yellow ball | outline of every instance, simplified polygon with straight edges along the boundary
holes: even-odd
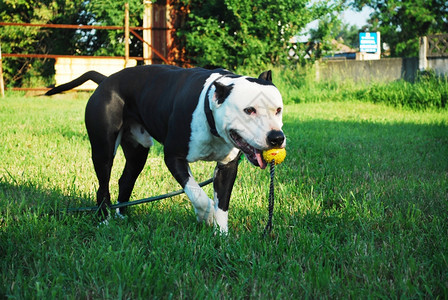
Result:
[[[272,149],[263,151],[263,158],[264,158],[266,162],[270,163],[273,159],[274,160],[276,165],[282,163],[284,160],[286,156],[286,150],[283,148],[276,148]]]

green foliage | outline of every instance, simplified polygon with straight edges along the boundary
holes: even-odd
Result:
[[[116,1],[102,0],[96,0],[94,1],[84,1],[81,13],[80,13],[78,22],[81,24],[119,26],[124,24],[124,17],[125,3],[129,3],[129,8],[130,16],[129,20],[130,26],[142,26],[143,5],[141,0],[120,0]],[[82,49],[83,53],[87,55],[110,56],[124,56],[124,30],[97,30],[93,32],[84,32],[78,33],[78,39],[76,45],[78,49]],[[130,35],[130,56],[141,56],[142,50],[142,44],[135,36]]]
[[[402,80],[385,84],[373,84],[366,91],[365,96],[368,100],[374,103],[385,103],[400,107],[407,107],[418,110],[433,108],[447,108],[448,92],[448,81],[447,77],[426,76],[422,76],[414,83],[412,83]]]
[[[316,29],[310,29],[310,40],[319,43],[319,46],[315,54],[316,59],[319,59],[327,55],[331,54],[334,47],[332,42],[337,36],[340,32],[342,27],[342,22],[339,17],[339,13],[343,9],[335,4],[339,3],[336,1],[334,5],[332,5],[330,10],[321,17],[319,19],[318,25]]]
[[[358,49],[359,47],[359,28],[355,25],[351,25],[344,23],[342,23],[340,27],[337,31],[335,37],[337,40],[341,40],[342,43],[349,46],[353,49]]]
[[[276,168],[274,228],[271,236],[263,238],[261,234],[267,218],[268,170],[258,170],[243,160],[233,191],[229,216],[230,236],[215,236],[212,229],[197,223],[192,207],[184,195],[154,203],[132,207],[127,220],[111,219],[109,226],[99,226],[93,214],[67,214],[64,208],[93,205],[97,184],[90,156],[90,147],[83,119],[87,95],[77,93],[47,97],[25,97],[8,93],[0,102],[0,260],[0,294],[2,298],[31,299],[280,299],[411,298],[447,299],[448,295],[448,224],[446,220],[447,204],[448,168],[448,114],[436,111],[416,112],[383,105],[355,101],[289,104],[285,106],[284,127],[288,140],[286,160]],[[136,184],[132,197],[137,199],[177,189],[178,185],[164,166],[162,147],[156,144],[150,153],[147,164]],[[117,182],[124,165],[123,153],[118,150],[112,174],[112,198],[117,199]],[[192,171],[199,180],[212,176],[214,163],[192,163]],[[212,196],[211,186],[206,186],[206,192]]]
[[[234,69],[238,66],[259,68],[271,64],[283,64],[288,63],[288,41],[301,30],[308,23],[314,19],[319,17],[330,10],[330,6],[310,6],[306,0],[280,0],[273,1],[259,0],[255,1],[225,0],[202,1],[192,0],[190,1],[179,1],[180,5],[188,7],[189,11],[185,24],[178,32],[179,36],[183,41],[189,58],[200,66],[207,66],[211,67],[218,66]]]
[[[381,40],[390,46],[391,56],[410,57],[417,57],[419,48],[418,38],[425,35],[437,33],[444,33],[448,32],[448,2],[444,0],[413,0],[415,1],[399,0],[386,1],[380,0],[353,0],[354,7],[360,9],[364,6],[370,7],[374,10],[370,17],[371,24],[369,29],[372,31],[381,31]]]

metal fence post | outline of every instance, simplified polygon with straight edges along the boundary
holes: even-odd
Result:
[[[152,24],[152,1],[148,0],[143,0],[144,9],[143,22],[143,41],[144,39],[143,46],[143,52],[144,64],[152,64],[152,50],[150,46],[152,42],[152,28],[151,30]]]
[[[1,44],[0,46],[0,92],[2,97],[5,97],[4,88],[3,74],[2,63]]]
[[[129,38],[130,34],[129,21],[129,3],[125,3],[125,16],[124,20],[125,42],[125,66],[123,67],[127,67],[129,59]]]

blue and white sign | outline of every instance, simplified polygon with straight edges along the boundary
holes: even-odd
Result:
[[[359,34],[359,38],[360,52],[374,53],[378,53],[380,50],[380,41],[379,32],[360,32]]]

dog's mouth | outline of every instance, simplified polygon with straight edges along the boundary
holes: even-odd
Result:
[[[258,149],[255,148],[248,143],[234,130],[230,130],[229,133],[230,137],[232,140],[235,146],[243,152],[246,157],[254,166],[258,166],[262,169],[265,169],[267,165],[267,162],[263,159],[262,150]]]

